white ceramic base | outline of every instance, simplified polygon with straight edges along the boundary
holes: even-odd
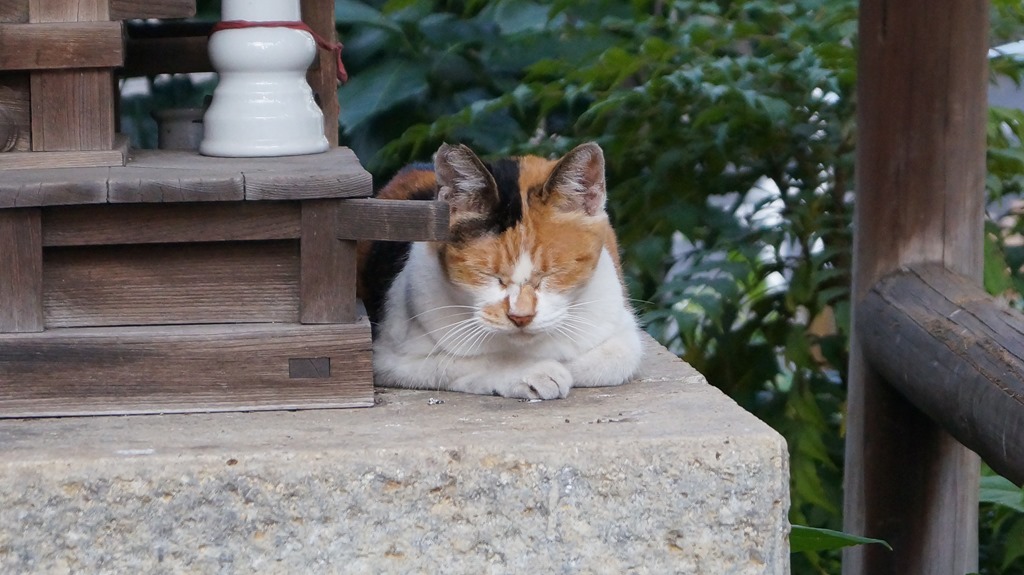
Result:
[[[211,61],[220,75],[220,80],[204,118],[204,135],[199,150],[204,156],[251,157],[297,155],[325,152],[330,144],[324,135],[323,116],[305,79],[305,72],[315,56],[317,46],[308,32],[284,28],[255,28],[219,30],[210,38],[209,47]]]

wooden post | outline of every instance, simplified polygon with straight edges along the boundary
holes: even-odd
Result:
[[[882,276],[906,264],[935,261],[969,278],[980,278],[982,267],[982,215],[984,195],[988,3],[984,0],[863,0],[860,5],[857,170],[853,293],[855,305]],[[845,476],[845,531],[888,540],[894,551],[875,546],[850,547],[844,554],[844,575],[962,574],[977,570],[978,459],[907,401],[866,365],[858,321],[854,319],[851,349]]]
[[[114,114],[114,83],[113,68],[85,68],[73,70],[39,70],[31,74],[32,147],[34,151],[112,150],[114,146],[115,119]],[[29,21],[35,23],[60,22],[89,22],[109,20],[109,0],[29,0]]]
[[[339,137],[339,104],[337,96],[337,73],[334,55],[324,50],[319,50],[317,58],[318,66],[314,66],[307,74],[307,80],[317,97],[324,116],[325,135],[331,146],[337,146]],[[335,4],[333,0],[301,0],[302,19],[319,35],[330,42],[336,40],[335,17]]]

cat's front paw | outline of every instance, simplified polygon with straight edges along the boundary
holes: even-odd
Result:
[[[568,395],[573,383],[573,377],[566,367],[556,361],[542,361],[532,366],[524,374],[520,381],[512,387],[510,397],[516,397],[526,399],[539,399],[546,400],[564,398]]]

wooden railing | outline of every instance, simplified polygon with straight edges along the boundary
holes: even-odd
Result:
[[[1024,314],[998,303],[973,282],[940,266],[917,266],[886,276],[871,289],[857,308],[860,340],[869,363],[891,385],[961,443],[976,452],[997,472],[1019,485],[1024,483]]]

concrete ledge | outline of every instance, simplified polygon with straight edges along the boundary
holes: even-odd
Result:
[[[382,390],[380,407],[366,409],[268,413],[80,418],[0,421],[0,573],[523,573],[788,574],[788,457],[783,438],[713,388],[688,366],[651,342],[644,377],[621,388],[574,389],[567,400],[534,403],[459,394]]]

